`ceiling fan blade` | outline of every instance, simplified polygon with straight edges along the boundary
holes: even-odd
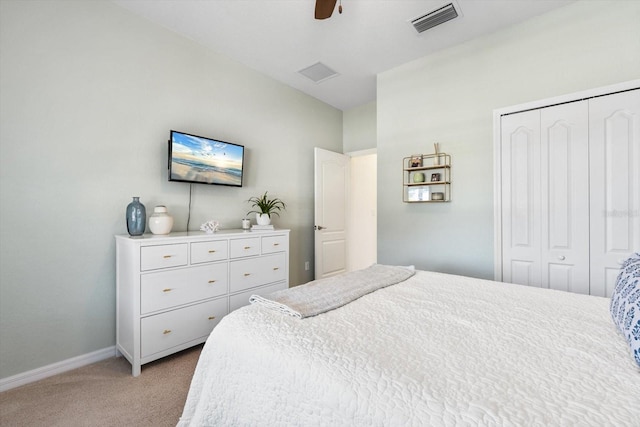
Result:
[[[316,0],[315,11],[315,19],[320,19],[318,20],[329,18],[332,14],[336,4],[338,0]]]

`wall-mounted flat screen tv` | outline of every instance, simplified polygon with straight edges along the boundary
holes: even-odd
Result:
[[[174,181],[232,186],[241,187],[243,179],[244,146],[227,142],[172,130],[170,134],[169,147],[169,181]]]

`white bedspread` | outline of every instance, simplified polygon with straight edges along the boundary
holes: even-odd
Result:
[[[419,271],[413,278],[367,295],[343,307],[303,321],[254,304],[230,313],[213,331],[202,352],[179,425],[216,426],[462,426],[466,425],[509,426],[549,425],[640,426],[640,374],[622,337],[616,332],[608,312],[609,299]]]

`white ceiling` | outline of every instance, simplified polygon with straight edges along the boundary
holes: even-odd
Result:
[[[575,0],[342,0],[343,13],[339,15],[336,9],[330,19],[320,21],[314,19],[314,0],[112,0],[117,4],[160,25],[185,36],[217,52],[232,58],[247,66],[342,110],[346,110],[376,100],[376,74],[436,51],[497,30],[570,3]],[[462,16],[418,35],[409,21],[453,1]],[[340,74],[317,84],[297,72],[320,61]]]

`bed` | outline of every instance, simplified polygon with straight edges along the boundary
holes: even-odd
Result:
[[[629,345],[611,321],[610,299],[417,270],[411,277],[360,297],[338,308],[310,317],[299,318],[257,303],[232,312],[212,332],[203,349],[179,425],[263,426],[454,426],[475,425],[498,426],[549,425],[640,426],[640,368],[630,354]]]

